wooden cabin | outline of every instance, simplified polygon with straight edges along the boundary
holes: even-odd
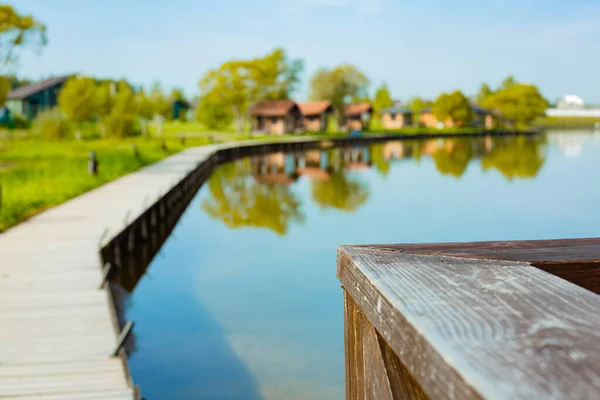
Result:
[[[369,128],[373,111],[371,104],[367,103],[362,103],[358,104],[349,104],[344,107],[344,115],[340,129],[352,131],[356,130],[361,131]]]
[[[252,128],[254,132],[260,133],[281,135],[287,133],[291,133],[303,130],[300,110],[297,104],[290,100],[268,100],[257,103],[248,110],[248,114],[252,119]]]
[[[446,124],[437,120],[437,119],[433,113],[432,108],[427,108],[420,111],[419,116],[419,126],[430,128],[442,128],[446,126]]]
[[[39,112],[56,106],[58,95],[64,84],[70,76],[60,76],[47,79],[43,81],[18,87],[8,93],[6,100],[6,107],[12,115],[19,115],[31,120],[34,119]]]
[[[472,113],[472,120],[469,126],[479,127],[487,129],[492,129],[496,121],[496,115],[493,111],[485,109],[473,104],[471,105]],[[437,119],[433,113],[432,108],[426,108],[420,112],[419,119],[419,125],[428,128],[452,128],[458,126],[451,117],[446,118],[446,120],[442,122]]]
[[[298,105],[301,113],[304,130],[308,132],[326,132],[327,130],[329,117],[333,112],[333,108],[330,101],[316,101],[312,102],[302,103]]]
[[[473,117],[473,121],[472,125],[478,127],[482,127],[486,129],[492,129],[497,121],[497,115],[494,111],[483,108],[476,105],[472,105]]]
[[[408,126],[412,126],[412,113],[409,109],[400,107],[389,107],[380,111],[382,125],[384,129],[399,129]]]

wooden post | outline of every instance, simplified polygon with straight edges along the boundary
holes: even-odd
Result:
[[[97,175],[98,169],[98,162],[96,158],[96,153],[93,151],[89,153],[88,168],[88,173],[91,175]]]
[[[112,354],[113,357],[118,355],[119,352],[125,343],[127,339],[131,333],[134,323],[133,321],[128,321],[123,329],[120,334],[117,341],[117,345],[113,351]]]
[[[112,270],[113,270],[113,266],[111,263],[107,262],[103,267],[102,280],[99,288],[101,289],[104,288],[105,285],[108,280]]]

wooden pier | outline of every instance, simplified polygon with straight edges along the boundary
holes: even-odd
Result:
[[[600,399],[600,239],[571,240],[371,246],[344,246],[339,249],[337,274],[344,288],[345,320],[346,379],[347,399],[512,399]]]

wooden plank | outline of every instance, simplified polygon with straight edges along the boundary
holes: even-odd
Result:
[[[63,393],[56,395],[39,395],[24,397],[20,395],[16,396],[2,397],[3,399],[10,400],[134,400],[135,398],[133,389],[105,390],[70,393]]]
[[[436,244],[378,245],[364,247],[371,248],[386,249],[414,254],[433,255],[492,260],[517,261],[525,262],[600,295],[600,239],[596,238],[582,239],[489,242],[447,243]]]
[[[530,399],[534,398],[557,399],[583,399],[600,398],[600,320],[598,316],[600,297],[588,291],[523,262],[479,260],[414,254],[377,248],[343,246],[338,253],[338,276],[345,289],[396,354],[428,396],[437,399]]]

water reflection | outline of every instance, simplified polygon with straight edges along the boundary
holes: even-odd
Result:
[[[365,146],[335,148],[295,153],[276,153],[235,161],[221,166],[214,172],[209,181],[210,196],[202,202],[202,207],[211,217],[221,220],[230,228],[249,227],[265,227],[280,235],[285,235],[292,223],[302,223],[305,219],[298,196],[293,190],[294,184],[300,179],[310,179],[312,201],[322,209],[334,209],[353,213],[369,200],[369,188],[362,176],[365,171],[374,170],[383,177],[387,176],[393,162],[403,161],[419,163],[424,158],[431,158],[440,174],[460,179],[474,160],[478,160],[482,170],[495,169],[508,179],[535,177],[544,164],[546,143],[545,135],[523,136],[431,139],[427,140],[399,140]]]

